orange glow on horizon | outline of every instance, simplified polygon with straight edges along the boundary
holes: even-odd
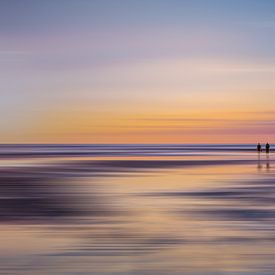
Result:
[[[45,113],[43,117],[37,118],[37,123],[31,126],[29,131],[24,133],[27,143],[137,143],[254,143],[259,140],[270,140],[275,134],[269,132],[271,129],[270,124],[274,113],[262,113],[258,111],[225,111],[191,112],[187,110],[186,112],[174,110],[169,113],[156,113],[156,111],[149,113],[138,113],[136,109],[130,112],[110,110],[105,112],[93,112],[88,109],[83,108],[80,110],[57,110]],[[23,142],[9,136],[9,142]]]

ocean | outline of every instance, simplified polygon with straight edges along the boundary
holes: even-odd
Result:
[[[274,274],[275,266],[275,169],[273,145],[269,154],[256,152],[256,144],[101,144],[88,145],[66,144],[46,145],[40,144],[14,145],[2,144],[0,148],[0,274],[78,274],[121,275],[204,274],[247,275]]]

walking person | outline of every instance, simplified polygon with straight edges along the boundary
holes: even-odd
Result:
[[[261,146],[261,144],[259,142],[257,146],[257,151],[260,152],[262,151]]]
[[[266,143],[266,147],[265,145],[266,149],[266,153],[269,153],[270,151],[270,147],[269,143]]]

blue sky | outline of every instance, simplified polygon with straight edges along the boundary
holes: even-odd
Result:
[[[212,117],[220,113],[225,117],[242,110],[247,113],[257,112],[261,114],[247,119],[272,119],[269,115],[263,118],[262,113],[270,114],[273,109],[272,103],[275,99],[274,88],[275,56],[275,1],[270,0],[208,1],[163,1],[159,0],[143,1],[61,1],[10,1],[1,0],[0,5],[0,83],[1,91],[0,114],[3,119],[0,124],[4,132],[3,142],[25,142],[39,140],[47,142],[58,140],[103,142],[108,141],[107,129],[119,128],[117,123],[108,118],[118,115],[117,120],[144,117],[178,117],[183,118]],[[63,126],[71,119],[77,119],[73,128],[57,134],[51,115],[55,117]],[[104,131],[93,126],[93,116],[105,126]],[[133,140],[122,130],[116,135],[123,140]],[[75,132],[83,131],[83,123],[86,130],[75,139]],[[134,131],[131,136],[137,135],[136,142],[142,134]],[[165,133],[165,123],[157,131]],[[47,125],[44,130],[39,129],[40,125]],[[231,131],[237,134],[238,128]],[[190,138],[195,135],[190,131]],[[144,128],[141,132],[146,135]],[[111,121],[105,125],[106,120]]]

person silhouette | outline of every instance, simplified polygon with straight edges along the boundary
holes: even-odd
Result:
[[[269,153],[270,151],[270,147],[269,143],[266,143],[266,153]]]
[[[262,151],[261,146],[261,144],[259,142],[257,146],[257,151],[260,152]]]

